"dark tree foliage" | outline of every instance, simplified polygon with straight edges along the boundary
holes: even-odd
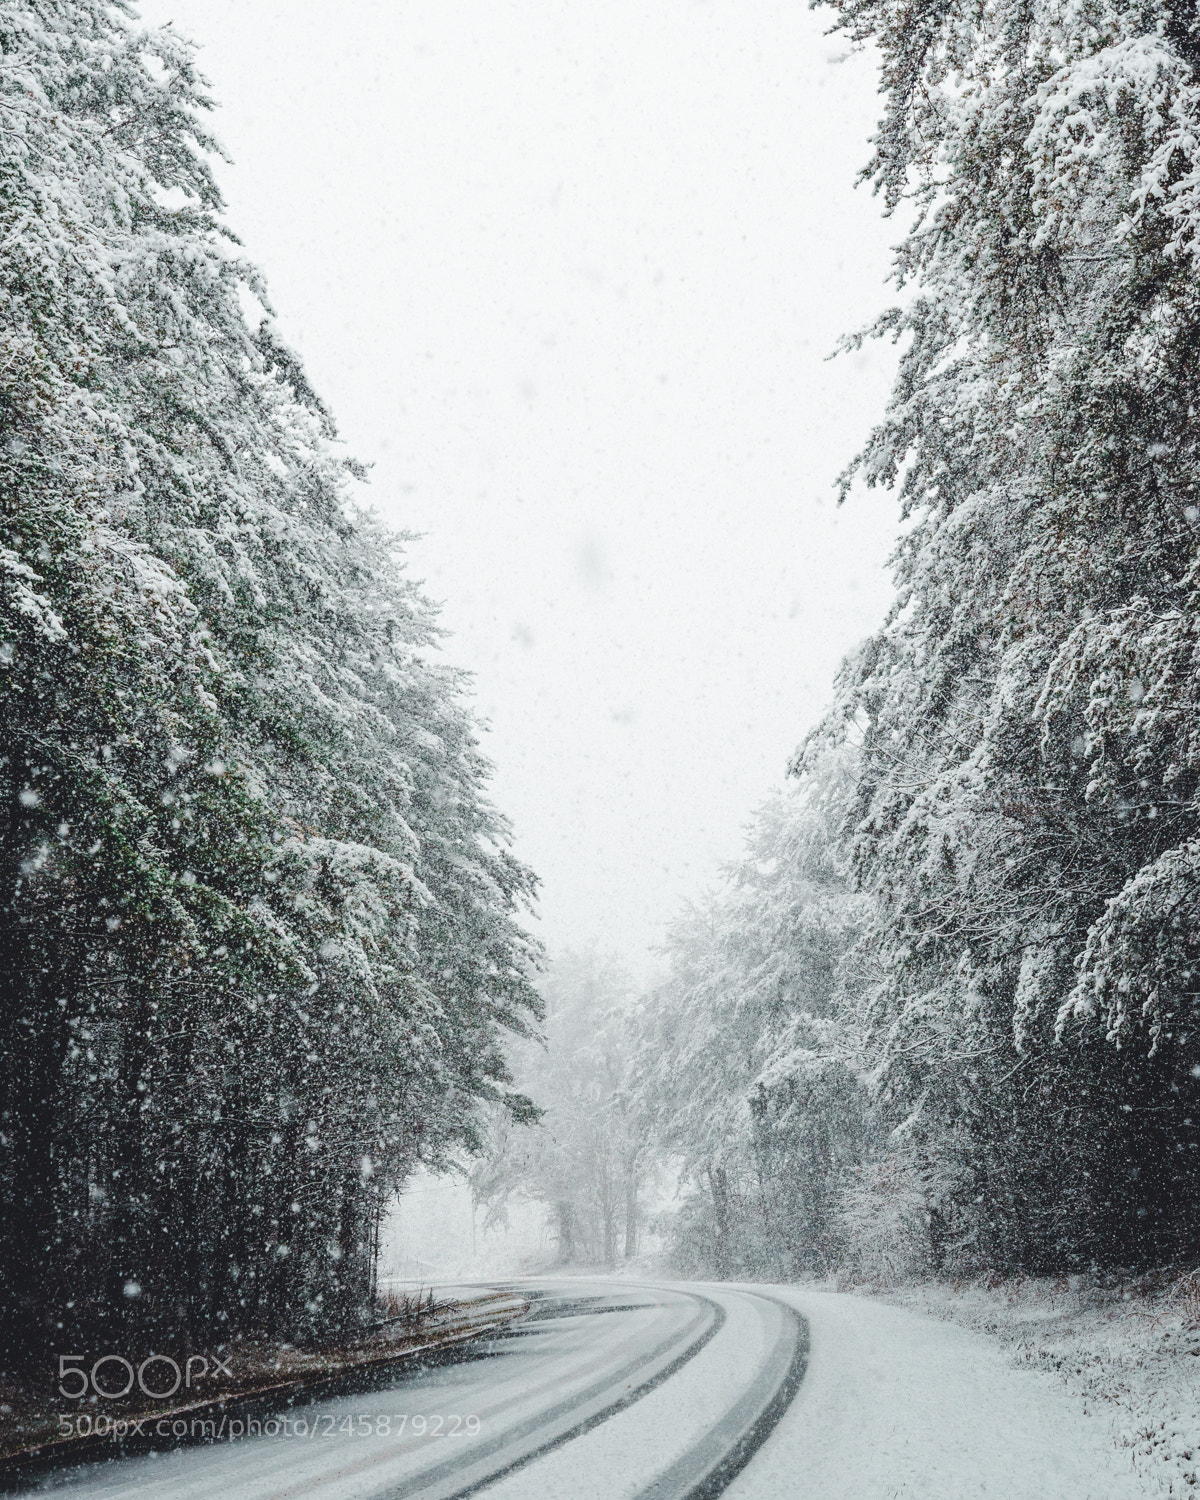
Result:
[[[834,0],[840,28],[880,50],[887,106],[868,173],[889,206],[916,212],[896,264],[908,300],[875,327],[904,344],[892,405],[851,472],[898,488],[908,525],[895,557],[900,596],[888,624],[843,670],[836,709],[810,746],[847,734],[862,743],[862,771],[850,824],[857,878],[875,902],[867,950],[881,968],[867,1027],[882,1100],[930,1172],[937,1255],[1039,1271],[1071,1264],[1156,1262],[1195,1254],[1200,1240],[1200,718],[1200,549],[1200,280],[1197,276],[1200,93],[1193,10],[1153,4]]]
[[[202,115],[209,107],[189,49],[171,31],[139,32],[119,5],[90,0],[4,0],[0,5],[0,295],[0,964],[0,1361],[13,1366],[102,1336],[124,1353],[250,1328],[297,1336],[332,1336],[354,1324],[370,1292],[381,1207],[413,1166],[476,1144],[478,1104],[529,1112],[510,1088],[500,1042],[540,1012],[528,973],[536,954],[515,920],[535,883],[506,850],[508,830],[483,793],[488,772],[458,676],[437,662],[434,610],[402,574],[401,539],[354,505],[330,417],[270,324],[265,289],[221,223]]]

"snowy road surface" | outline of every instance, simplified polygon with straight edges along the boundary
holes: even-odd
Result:
[[[700,1500],[722,1493],[734,1500],[860,1500],[959,1500],[977,1495],[1022,1500],[1120,1500],[1140,1493],[1100,1417],[1085,1417],[1049,1376],[1010,1368],[1002,1351],[977,1334],[865,1299],[792,1288],[565,1280],[520,1283],[535,1302],[530,1316],[458,1359],[407,1374],[389,1389],[284,1410],[278,1431],[52,1474],[39,1483],[63,1495],[111,1500],[443,1500],[482,1490],[495,1500]]]

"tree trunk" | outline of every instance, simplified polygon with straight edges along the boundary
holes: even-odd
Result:
[[[637,1174],[634,1160],[632,1156],[627,1162],[625,1172],[624,1237],[624,1256],[627,1260],[632,1258],[637,1254],[638,1234]]]
[[[575,1259],[575,1219],[573,1205],[564,1199],[557,1204],[556,1209],[559,1243],[559,1260],[567,1264]]]
[[[709,1166],[708,1173],[713,1204],[715,1225],[714,1253],[716,1274],[719,1279],[728,1279],[732,1271],[732,1260],[730,1238],[731,1224],[730,1203],[726,1168]]]

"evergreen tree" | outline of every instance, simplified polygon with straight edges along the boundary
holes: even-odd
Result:
[[[858,878],[876,900],[870,955],[882,968],[870,1024],[884,1096],[931,1160],[955,1151],[961,1167],[938,1210],[956,1253],[1015,1267],[1158,1259],[1194,1252],[1199,1234],[1200,1042],[1195,1005],[1200,877],[1195,718],[1200,455],[1196,439],[1200,283],[1196,275],[1200,85],[1194,12],[1171,4],[900,4],[893,0],[834,0],[839,25],[857,42],[879,47],[887,106],[867,173],[891,209],[916,210],[895,266],[909,299],[873,329],[905,344],[890,409],[850,473],[898,488],[908,525],[895,558],[899,595],[889,622],[843,670],[836,710],[808,748],[848,734],[864,748],[852,839]]]
[[[211,108],[188,47],[169,30],[139,31],[124,7],[92,0],[3,0],[0,4],[0,216],[6,325],[0,340],[0,791],[8,811],[0,841],[0,1328],[9,1363],[97,1327],[149,1338],[238,1326],[329,1333],[352,1322],[370,1290],[375,1228],[385,1197],[415,1164],[476,1143],[481,1100],[528,1112],[509,1087],[499,1039],[539,1013],[528,971],[537,954],[516,919],[535,882],[507,852],[508,828],[485,798],[487,773],[460,675],[438,663],[435,611],[403,574],[403,542],[356,505],[331,419],[272,325],[264,285],[222,224],[203,113]]]

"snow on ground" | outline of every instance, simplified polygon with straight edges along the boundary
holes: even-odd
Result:
[[[869,1298],[791,1287],[765,1288],[793,1302],[809,1320],[812,1342],[809,1369],[797,1397],[766,1444],[724,1494],[734,1500],[968,1500],[1139,1500],[1147,1493],[1124,1454],[1113,1445],[1105,1412],[1086,1412],[1051,1373],[1033,1368],[1016,1369],[1001,1344],[981,1333]]]
[[[966,1326],[986,1335],[1007,1352],[1009,1366],[1047,1374],[1089,1420],[1103,1426],[1139,1482],[1138,1494],[1149,1496],[1191,1496],[1200,1492],[1200,1288],[1195,1277],[1180,1280],[1164,1277],[1125,1280],[1081,1277],[925,1284],[882,1292],[888,1301]]]

